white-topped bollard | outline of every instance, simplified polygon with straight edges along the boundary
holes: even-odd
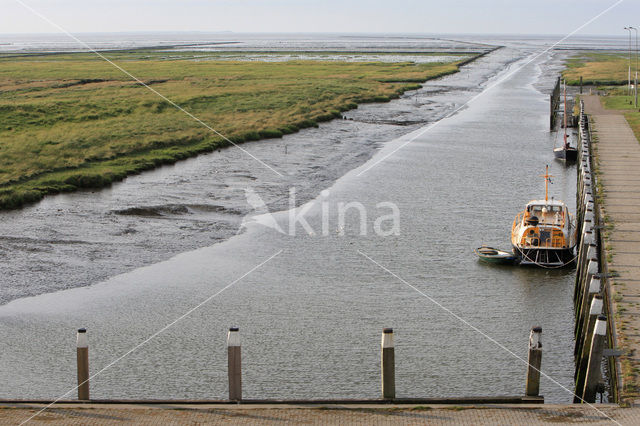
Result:
[[[586,370],[593,333],[597,319],[602,315],[604,305],[602,296],[598,294],[592,298],[588,315],[584,318],[582,327],[583,329],[582,333],[584,337],[583,343],[577,346],[575,354],[578,356],[578,371],[582,370],[586,373]],[[580,391],[582,387],[577,387],[578,391]],[[577,340],[580,336],[576,336]]]
[[[597,252],[597,248],[595,244],[590,244],[587,249],[587,254],[586,258],[590,260],[595,259],[597,260],[598,253]]]
[[[584,402],[591,403],[595,403],[598,386],[602,380],[601,367],[604,347],[606,343],[607,324],[605,316],[600,316],[597,320],[594,328],[589,355],[589,359],[584,387],[583,398]]]
[[[229,400],[236,401],[242,400],[242,385],[241,362],[241,345],[240,341],[239,328],[233,327],[229,329],[227,338],[228,356],[228,370],[229,392]]]
[[[582,272],[583,268],[582,267],[585,262],[592,259],[597,259],[598,254],[597,251],[597,246],[594,244],[586,244],[586,240],[584,245],[586,248],[579,251],[577,263],[577,270]]]
[[[590,230],[585,229],[583,230],[582,243],[585,245],[595,245],[597,246],[595,238],[592,231]]]
[[[383,330],[381,342],[381,369],[382,395],[384,399],[395,399],[395,356],[394,349],[393,328],[384,328]]]
[[[599,274],[595,274],[592,278],[589,287],[589,295],[591,296],[589,299],[589,305],[591,303],[591,299],[597,294],[601,293],[601,281],[600,276]]]
[[[599,261],[596,259],[590,259],[588,260],[587,269],[585,273],[585,276],[583,277],[585,286],[588,286],[591,280],[594,275],[598,274],[599,266]]]
[[[589,221],[591,223],[595,223],[595,216],[593,210],[587,207],[585,212],[584,219],[585,221]]]
[[[576,318],[575,330],[576,342],[576,347],[575,354],[578,355],[581,349],[581,338],[585,341],[589,340],[588,333],[592,331],[596,319],[602,312],[602,305],[603,307],[602,297],[600,294],[602,288],[600,277],[599,275],[594,275],[591,279],[588,288],[585,289],[586,293],[582,298],[579,314]],[[597,299],[594,306],[594,301],[597,297]]]
[[[90,400],[89,385],[89,364],[88,341],[85,327],[77,330],[77,370],[78,392],[78,400]]]
[[[583,326],[582,339],[577,340],[576,351],[576,368],[575,377],[576,381],[574,403],[579,403],[582,401],[587,372],[590,351],[595,327],[597,320],[602,314],[604,305],[603,300],[601,295],[597,295],[592,299],[588,317],[586,318]]]
[[[540,374],[542,355],[542,346],[541,339],[542,327],[532,327],[530,334],[528,358],[528,365],[526,381],[526,389],[525,396],[539,396],[540,380]]]
[[[585,338],[586,343],[585,347],[587,351],[590,349],[591,341],[593,334],[594,329],[598,319],[602,315],[604,307],[604,302],[602,296],[598,294],[592,298],[591,303],[589,310],[589,315],[585,322]],[[585,352],[585,359],[588,359],[588,352]]]

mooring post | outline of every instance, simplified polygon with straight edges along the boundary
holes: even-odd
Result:
[[[593,211],[593,205],[589,202],[586,206],[584,214],[584,218],[585,222],[590,222],[588,223],[594,224],[595,222],[595,215]]]
[[[542,328],[537,326],[531,329],[529,342],[528,363],[528,367],[526,381],[526,389],[525,396],[539,396],[540,380],[540,374],[542,355],[542,349],[541,338]]]
[[[597,246],[594,244],[581,244],[578,255],[578,259],[576,267],[577,271],[582,271],[583,265],[586,259],[597,259]]]
[[[579,267],[576,272],[576,284],[574,287],[574,304],[576,304],[580,296],[583,285],[583,273],[587,273],[585,266],[588,266],[589,259],[587,257],[590,245],[595,245],[595,239],[592,231],[585,228],[582,233],[582,237],[580,241],[577,264]],[[577,304],[573,306],[577,309]]]
[[[599,262],[597,258],[590,258],[592,259],[588,259],[587,268],[584,274],[583,278],[584,282],[584,286],[588,286],[591,280],[594,275],[598,274],[599,270]]]
[[[582,239],[581,239],[583,244],[587,246],[591,245],[595,245],[597,249],[597,242],[594,234],[592,230],[589,230],[585,228],[583,230]],[[585,250],[585,254],[586,256],[586,252]]]
[[[381,342],[381,367],[382,395],[384,399],[395,399],[395,356],[394,349],[393,328],[384,328],[383,330]]]
[[[585,259],[584,265],[586,265],[586,268],[583,267],[582,271],[578,271],[578,283],[579,285],[577,291],[579,291],[575,294],[574,307],[577,311],[578,310],[586,287],[588,287],[592,277],[598,273],[599,265],[599,261],[595,258],[590,259]]]
[[[583,303],[583,299],[587,292],[592,279],[598,272],[598,262],[597,258],[596,247],[590,245],[587,251],[587,256],[595,256],[593,257],[587,257],[587,267],[585,271],[580,273],[579,290],[576,295],[575,306],[576,313],[580,313],[580,308]],[[582,272],[582,269],[578,270]],[[584,265],[584,263],[580,266]]]
[[[589,312],[587,312],[591,305],[594,298],[601,293],[601,285],[600,276],[598,273],[592,277],[588,287],[584,289],[586,294],[582,297],[582,302],[580,307],[579,314],[576,318],[575,333],[577,342],[577,337],[581,336],[585,331],[585,325],[588,321]]]
[[[607,322],[605,316],[599,316],[596,322],[591,343],[589,358],[583,395],[584,402],[591,403],[595,403],[598,386],[602,380],[601,367],[603,352],[606,341]]]
[[[554,92],[550,96],[550,130],[554,131],[555,118],[555,89],[554,87]]]
[[[581,334],[576,336],[576,346],[574,354],[576,359],[576,369],[574,377],[576,378],[576,395],[581,396],[583,389],[589,357],[589,352],[597,318],[602,315],[603,309],[603,301],[602,296],[596,295],[591,303],[588,317],[586,317],[583,325]]]
[[[228,370],[229,392],[229,400],[236,401],[242,400],[242,385],[241,362],[241,345],[240,341],[239,328],[233,327],[229,329],[227,338],[228,356]]]
[[[78,392],[78,400],[90,400],[89,385],[89,364],[88,341],[85,327],[77,330],[77,370]]]
[[[588,189],[586,188],[592,188],[592,181],[591,179],[590,172],[584,169],[583,168],[578,176],[579,183],[578,181],[578,187],[579,195],[583,193]]]
[[[581,187],[578,188],[579,195],[580,194],[585,194],[589,195],[592,191],[592,183],[590,179],[586,179],[582,182]],[[585,219],[584,214],[591,199],[587,197],[582,199],[584,199],[584,204],[581,208],[580,213],[581,214],[580,219],[583,220]]]
[[[580,86],[579,93],[582,94],[583,92],[583,78],[584,77],[580,76]]]
[[[582,203],[581,208],[584,209],[589,202],[593,202],[593,195],[591,189],[592,188],[585,188],[582,195]],[[587,160],[586,162],[588,165],[588,154],[585,153],[585,159]]]

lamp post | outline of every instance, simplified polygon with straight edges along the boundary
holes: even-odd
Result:
[[[631,93],[631,85],[630,87],[631,77],[631,31],[630,27],[625,27],[623,28],[629,32],[629,46],[628,67],[628,95],[632,94]]]
[[[630,26],[629,28],[635,31],[636,39],[636,56],[635,77],[634,84],[635,102],[635,106],[637,109],[638,105],[638,90],[637,86],[638,82],[638,29]]]

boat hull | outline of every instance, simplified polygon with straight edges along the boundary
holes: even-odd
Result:
[[[479,256],[480,260],[487,263],[496,264],[513,264],[516,262],[516,258],[514,256],[502,257],[493,257]]]
[[[513,246],[516,262],[521,265],[528,265],[546,267],[562,267],[572,265],[575,261],[575,254],[573,248],[563,248],[559,249],[553,248],[542,248],[534,247],[524,248]]]
[[[577,161],[577,150],[573,148],[567,149],[561,148],[557,148],[555,149],[554,150],[554,154],[555,158],[560,159],[567,161]]]
[[[512,264],[516,261],[516,257],[512,253],[490,247],[484,246],[474,250],[477,255],[481,261],[489,263],[498,264]]]
[[[565,151],[565,160],[568,161],[577,161],[577,158],[578,154],[577,149],[573,149],[573,148]]]

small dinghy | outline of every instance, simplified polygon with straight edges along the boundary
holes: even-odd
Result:
[[[515,262],[516,258],[513,253],[483,245],[473,251],[478,255],[479,259],[485,262],[492,263],[509,264]]]

